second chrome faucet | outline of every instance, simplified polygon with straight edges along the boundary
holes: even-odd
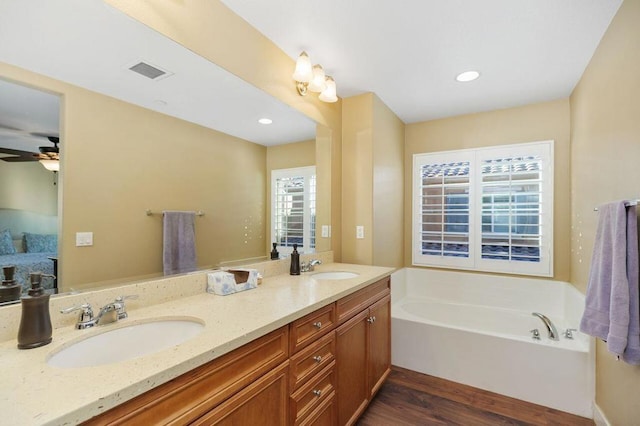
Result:
[[[129,296],[118,296],[114,301],[103,306],[95,317],[92,308],[90,304],[85,304],[63,309],[59,312],[66,314],[79,310],[81,311],[75,326],[76,329],[84,329],[92,327],[99,324],[114,322],[128,317],[125,302],[126,299],[137,299],[138,295],[133,295]],[[104,318],[108,313],[112,313],[112,317],[107,322]]]

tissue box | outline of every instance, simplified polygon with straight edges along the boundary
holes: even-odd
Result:
[[[226,295],[256,288],[258,284],[258,271],[254,269],[232,269],[234,270],[212,272],[208,274],[207,292],[216,294],[217,295]]]

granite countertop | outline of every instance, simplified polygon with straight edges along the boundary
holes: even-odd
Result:
[[[290,322],[372,283],[393,272],[393,268],[334,263],[316,267],[316,271],[351,271],[359,274],[355,279],[316,281],[309,272],[299,276],[281,275],[265,278],[259,288],[226,296],[218,296],[203,292],[148,306],[141,303],[129,309],[129,318],[118,322],[85,330],[76,330],[72,324],[54,328],[52,344],[29,350],[17,350],[15,339],[0,343],[0,356],[3,373],[0,397],[0,412],[14,424],[75,424],[88,419],[237,348]],[[135,359],[100,366],[67,369],[49,366],[46,361],[49,355],[76,341],[107,330],[153,319],[195,317],[205,323],[203,331],[197,336],[177,346]],[[59,314],[52,309],[52,317]]]

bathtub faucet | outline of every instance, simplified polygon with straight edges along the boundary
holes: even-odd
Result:
[[[555,341],[559,340],[559,338],[557,330],[555,326],[550,319],[546,316],[542,314],[533,311],[532,315],[537,317],[541,319],[546,327],[548,332],[548,336],[550,340],[555,340]]]

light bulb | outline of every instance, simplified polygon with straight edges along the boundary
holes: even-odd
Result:
[[[330,76],[326,76],[326,82],[327,88],[318,96],[321,101],[330,103],[337,102],[336,85],[334,79]]]
[[[327,86],[326,81],[325,73],[321,65],[317,64],[313,66],[312,71],[313,76],[308,86],[308,90],[319,93],[325,90]]]
[[[308,83],[313,78],[311,62],[309,57],[306,52],[303,51],[297,59],[296,64],[295,70],[292,77],[295,81]]]

